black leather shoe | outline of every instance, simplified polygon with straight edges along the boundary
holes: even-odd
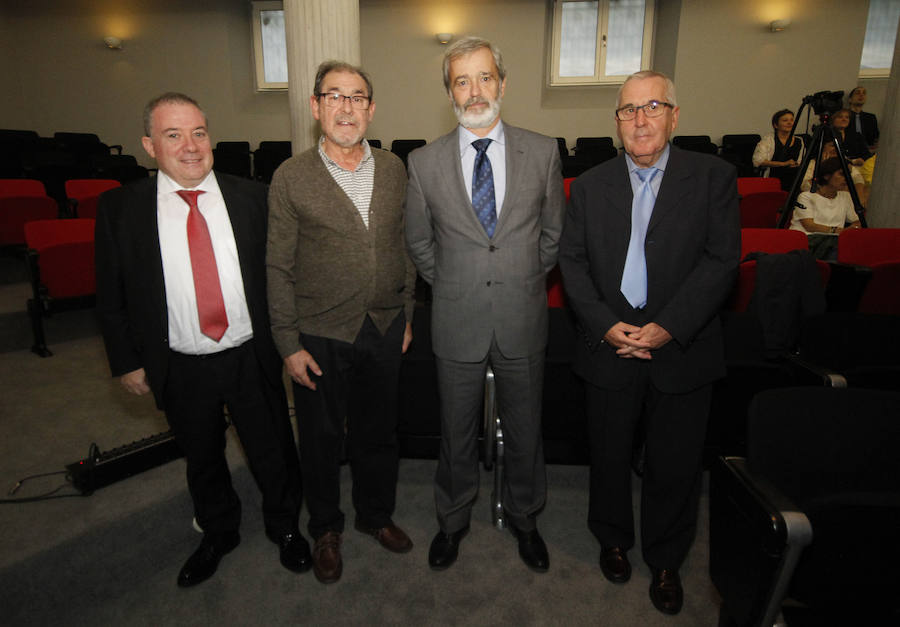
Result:
[[[469,531],[468,525],[462,529],[452,533],[447,533],[440,531],[436,534],[431,544],[428,557],[429,566],[434,570],[443,570],[451,566],[456,560],[458,556],[458,549],[461,541]]]
[[[650,599],[658,611],[673,615],[679,613],[683,604],[683,591],[679,575],[677,570],[664,570],[653,569],[651,582],[649,590]]]
[[[182,568],[178,576],[177,583],[179,587],[191,587],[204,581],[215,573],[219,562],[224,555],[232,551],[240,542],[240,535],[236,532],[219,537],[214,540],[205,535],[199,547],[188,559]]]
[[[296,573],[302,573],[308,571],[312,566],[312,561],[310,548],[309,544],[299,531],[296,531],[280,536],[268,534],[269,539],[278,545],[280,561],[285,568]]]
[[[539,533],[537,529],[523,532],[510,523],[509,528],[518,541],[518,546],[519,554],[524,563],[533,571],[541,573],[547,572],[549,568],[549,557],[546,545]]]
[[[602,572],[606,579],[614,583],[626,583],[630,578],[632,569],[625,550],[615,547],[601,548],[599,563]]]

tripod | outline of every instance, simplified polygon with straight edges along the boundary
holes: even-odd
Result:
[[[778,222],[778,228],[785,228],[792,215],[800,190],[803,178],[814,153],[816,158],[811,190],[815,192],[817,188],[816,178],[819,172],[822,151],[825,141],[830,140],[835,147],[841,166],[861,227],[866,228],[865,209],[862,205],[852,180],[849,165],[833,129],[828,123],[830,115],[826,113],[820,113],[820,123],[815,129],[813,137],[804,155],[784,206],[781,210],[781,215]],[[798,111],[786,145],[790,145],[798,122],[802,114],[803,108],[809,105],[808,98],[805,98]]]

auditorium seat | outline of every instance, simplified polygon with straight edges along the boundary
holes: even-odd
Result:
[[[419,147],[426,145],[426,140],[422,139],[396,139],[392,141],[391,148],[391,152],[398,156],[402,160],[405,167],[407,166],[407,159],[410,152]]]
[[[739,202],[740,212],[740,224],[742,228],[773,228],[777,226],[779,211],[783,206],[788,196],[788,192],[780,190],[778,191],[759,192],[741,195]]]
[[[46,190],[44,185],[41,181],[33,179],[26,179],[15,178],[11,179],[0,179],[0,197],[17,196],[38,196],[43,197],[47,196]]]
[[[900,228],[868,228],[864,229],[846,229],[839,234],[838,245],[838,262],[871,267],[876,263],[894,261],[900,261]]]
[[[12,196],[4,197],[0,196],[0,246],[23,246],[26,242],[24,226],[29,222],[35,220],[56,219],[59,213],[59,208],[55,200],[46,196]]]
[[[739,196],[744,196],[753,193],[782,191],[780,180],[774,177],[754,177],[738,177],[737,182],[737,187]]]
[[[900,394],[895,392],[807,387],[770,390],[756,396],[749,411],[747,457],[723,457],[712,468],[710,482],[709,574],[722,599],[718,624],[722,627],[789,625],[896,625],[900,610],[897,592],[900,587],[900,546],[896,536],[900,523],[900,493],[896,481],[900,473]]]
[[[251,178],[251,155],[249,142],[245,141],[218,141],[213,151],[214,169],[219,172],[227,173],[236,176],[244,178]]]
[[[25,225],[25,233],[28,249],[30,278],[32,286],[32,297],[27,304],[34,336],[32,351],[42,357],[53,355],[47,347],[42,318],[48,314],[76,308],[94,307],[96,287],[94,259],[94,237],[95,219],[57,219],[32,221]]]
[[[734,165],[737,169],[737,173],[738,177],[752,177],[755,169],[752,162],[752,155],[756,146],[760,140],[760,135],[756,134],[727,134],[722,136],[722,142],[720,156]]]
[[[672,141],[673,145],[685,150],[710,154],[718,154],[718,147],[713,143],[708,135],[681,135],[673,137]]]
[[[261,141],[253,154],[254,179],[260,181],[270,183],[275,170],[286,160],[292,156],[292,142],[284,140],[282,141]]]
[[[871,265],[871,277],[865,287],[858,306],[858,311],[862,313],[900,315],[900,260],[888,262],[877,262]]]
[[[65,182],[65,189],[71,216],[77,218],[96,218],[97,204],[101,193],[122,185],[117,180],[107,179],[74,179]]]

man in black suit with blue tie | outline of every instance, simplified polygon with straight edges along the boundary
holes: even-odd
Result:
[[[249,467],[261,490],[266,534],[278,546],[282,566],[298,573],[311,568],[309,544],[298,532],[297,522],[301,501],[300,474],[282,379],[282,365],[271,336],[266,295],[265,252],[267,229],[266,189],[263,185],[212,171],[213,158],[206,117],[195,101],[184,94],[166,93],[150,101],[145,109],[143,147],[158,162],[159,175],[107,192],[99,201],[96,230],[97,308],[111,371],[129,392],[141,395],[152,391],[187,459],[187,479],[197,521],[204,531],[203,541],[181,569],[177,582],[182,587],[194,586],[213,575],[222,557],[239,545],[240,501],[232,486],[225,455],[225,406],[242,442]]]
[[[630,76],[620,89],[616,113],[617,131],[626,153],[587,172],[574,181],[560,248],[560,265],[569,302],[581,327],[573,367],[586,382],[590,443],[592,456],[589,527],[601,544],[600,567],[611,582],[624,583],[632,574],[627,552],[634,544],[630,466],[635,426],[642,421],[646,434],[646,457],[642,488],[641,534],[643,558],[652,570],[650,597],[657,610],[674,615],[682,608],[683,594],[678,571],[693,541],[698,507],[702,451],[713,381],[725,373],[721,330],[717,312],[732,285],[740,251],[739,216],[734,168],[713,156],[679,150],[668,142],[680,116],[673,82],[660,73],[645,71]]]

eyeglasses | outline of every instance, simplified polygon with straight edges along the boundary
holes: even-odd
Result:
[[[346,96],[336,92],[329,92],[325,93],[320,93],[316,94],[317,97],[322,98],[326,106],[330,108],[336,108],[343,105],[344,100],[349,100],[352,108],[360,110],[366,110],[369,106],[370,98],[366,96],[356,95]]]
[[[666,108],[674,108],[673,104],[666,102],[653,100],[641,106],[627,105],[616,110],[615,114],[618,121],[630,121],[635,119],[639,110],[643,110],[645,116],[649,118],[654,118],[662,116]]]

